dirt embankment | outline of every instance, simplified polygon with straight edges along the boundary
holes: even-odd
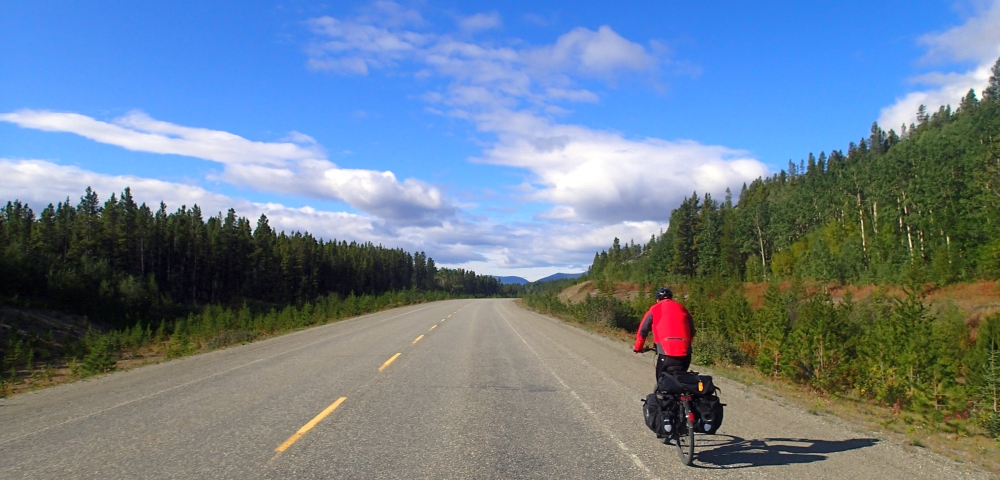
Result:
[[[966,283],[937,287],[929,285],[925,287],[925,302],[932,307],[952,304],[967,315],[967,322],[975,323],[986,316],[1000,312],[1000,281]],[[890,296],[901,297],[905,294],[902,288],[897,286],[853,285],[842,286],[830,284],[811,283],[805,285],[806,292],[814,293],[825,291],[829,293],[834,303],[839,303],[849,294],[854,301],[860,301],[868,298],[881,289],[883,293]],[[583,302],[588,296],[598,295],[597,285],[592,281],[585,281],[563,290],[558,296],[561,301],[571,304]],[[762,306],[764,295],[770,285],[765,283],[744,284],[744,294],[753,309]],[[615,297],[621,300],[630,300],[639,295],[640,286],[627,282],[615,282]],[[778,286],[782,291],[791,288],[791,282],[783,282]]]
[[[925,304],[934,308],[951,304],[966,314],[967,323],[976,323],[983,317],[1000,312],[1000,281],[965,283],[936,287],[930,285],[924,286]],[[834,303],[842,302],[848,295],[855,301],[867,299],[879,291],[888,296],[900,298],[906,294],[900,286],[880,286],[870,285],[854,286],[850,285],[846,286],[815,284],[809,284],[805,286],[807,292],[818,292],[824,290],[829,293]],[[755,309],[762,305],[764,295],[768,288],[769,284],[745,284],[744,289],[746,298]],[[783,290],[791,287],[790,282],[785,282],[778,286]]]
[[[588,297],[598,295],[599,291],[596,284],[592,281],[585,281],[567,288],[562,291],[558,296],[560,300],[565,303],[574,304],[581,303]],[[635,298],[640,294],[640,286],[627,282],[614,282],[615,291],[614,296],[620,300],[625,301]]]

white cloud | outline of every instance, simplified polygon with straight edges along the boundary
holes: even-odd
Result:
[[[423,94],[422,98],[435,107],[429,111],[472,121],[481,131],[495,133],[497,140],[478,161],[524,169],[532,174],[522,199],[552,205],[539,219],[598,226],[619,225],[623,222],[666,222],[671,209],[694,191],[716,194],[766,173],[768,168],[745,152],[718,146],[708,146],[689,140],[627,139],[620,133],[557,123],[552,118],[570,113],[558,104],[568,102],[599,102],[599,94],[579,86],[580,79],[593,78],[612,82],[618,75],[630,73],[656,74],[671,52],[665,44],[652,41],[649,47],[624,38],[607,25],[594,30],[578,27],[558,37],[551,45],[534,46],[512,41],[505,46],[457,40],[451,36],[365,23],[362,19],[337,19],[325,17],[312,21],[320,39],[309,52],[311,62],[363,57],[368,67],[412,69],[422,78],[436,77],[446,80],[445,88]],[[520,264],[521,260],[510,260],[509,265]],[[351,32],[370,32],[362,36]]]
[[[668,141],[657,139],[630,140],[617,133],[590,129],[580,126],[535,124],[520,130],[501,129],[499,142],[480,161],[526,169],[535,175],[531,181],[537,188],[528,198],[554,204],[554,208],[543,214],[543,218],[573,222],[589,221],[606,225],[624,221],[667,221],[671,210],[694,191],[721,196],[727,188],[766,174],[768,168],[744,152],[719,146],[708,146],[690,140]]]
[[[543,222],[500,224],[492,221],[470,222],[455,218],[433,225],[396,225],[379,218],[343,212],[321,210],[307,206],[295,208],[276,203],[260,203],[208,191],[198,186],[127,175],[106,175],[73,166],[66,166],[43,160],[0,159],[0,196],[5,200],[19,199],[30,204],[37,215],[45,205],[69,198],[74,205],[87,187],[92,187],[103,200],[129,186],[137,202],[145,203],[155,210],[162,200],[171,212],[184,205],[190,208],[197,204],[206,218],[234,208],[238,215],[253,219],[264,213],[272,227],[288,232],[307,231],[319,238],[374,242],[411,251],[425,250],[441,265],[474,268],[481,272],[530,275],[522,272],[538,272],[537,278],[559,270],[578,271],[590,262],[595,251],[606,247],[614,236],[642,241],[666,226],[655,222],[627,222],[599,227],[575,223],[548,224]]]
[[[279,143],[254,142],[233,134],[221,131],[187,127],[156,120],[141,112],[133,111],[108,124],[83,115],[72,113],[35,110],[20,110],[15,112],[0,114],[0,120],[16,124],[22,127],[54,132],[70,132],[98,142],[114,145],[130,150],[164,154],[174,154],[200,158],[226,164],[248,163],[266,165],[280,165],[289,160],[301,160],[322,157],[322,152],[316,147],[287,142]]]
[[[323,238],[344,238],[428,251],[440,264],[469,267],[500,274],[583,269],[614,237],[641,242],[665,228],[669,211],[694,190],[716,194],[766,172],[764,166],[742,151],[685,140],[630,139],[621,133],[556,122],[570,113],[565,104],[600,102],[600,94],[586,81],[611,82],[624,75],[658,76],[669,62],[670,50],[652,41],[648,46],[626,39],[609,27],[571,29],[548,45],[534,46],[515,40],[503,43],[472,42],[467,34],[426,33],[420,13],[391,2],[378,2],[358,17],[347,19],[324,17],[307,22],[317,37],[307,51],[309,68],[347,75],[368,75],[381,71],[411,73],[417,79],[444,80],[420,97],[433,107],[433,113],[468,120],[479,130],[496,136],[477,161],[521,169],[528,177],[522,189],[510,188],[516,198],[545,208],[535,221],[505,222],[492,218],[473,217],[434,187],[417,179],[398,179],[392,172],[341,168],[331,162],[313,138],[295,131],[280,142],[254,142],[230,133],[182,126],[156,120],[138,112],[107,123],[77,114],[25,110],[0,115],[0,119],[35,129],[70,132],[98,141],[137,151],[186,155],[217,162],[224,167],[213,178],[255,189],[345,201],[365,215],[257,203],[213,193],[199,187],[128,176],[109,176],[43,161],[0,160],[0,192],[9,198],[18,197],[40,203],[79,195],[88,184],[105,195],[131,185],[135,193],[152,204],[164,199],[174,207],[197,202],[207,213],[235,207],[242,216],[267,214],[276,228],[307,230]],[[470,29],[500,26],[499,15],[494,26],[490,18],[468,19]]]
[[[647,242],[651,236],[666,229],[666,223],[652,221],[632,222],[627,221],[608,225],[598,226],[581,223],[564,223],[547,225],[545,229],[539,229],[537,225],[514,226],[508,234],[516,238],[518,243],[508,242],[509,247],[502,248],[498,253],[493,255],[497,265],[503,268],[520,268],[538,266],[563,266],[568,264],[589,265],[595,253],[608,248],[615,237],[621,238],[624,243],[633,240],[637,243]]]
[[[567,70],[589,75],[608,76],[622,70],[647,71],[655,67],[658,60],[643,46],[625,39],[606,25],[598,28],[596,32],[583,27],[578,27],[558,38],[554,45],[544,47],[529,51],[528,56],[536,68],[547,69]]]
[[[918,77],[914,79],[915,83],[932,86],[932,88],[909,93],[898,99],[893,105],[886,107],[881,110],[878,122],[882,128],[900,130],[902,125],[909,125],[916,121],[916,114],[920,105],[926,105],[929,113],[936,112],[939,106],[950,105],[957,107],[961,98],[965,96],[970,89],[974,89],[980,98],[983,89],[988,83],[992,61],[963,74],[931,74]]]
[[[502,21],[498,12],[494,11],[489,13],[479,13],[466,17],[460,18],[458,21],[459,28],[467,32],[474,32],[499,28],[502,26]]]
[[[948,105],[957,106],[960,100],[971,89],[975,89],[978,95],[988,83],[990,69],[1000,55],[1000,0],[992,0],[963,24],[940,33],[932,33],[921,37],[920,43],[928,47],[928,51],[924,58],[924,62],[974,62],[976,67],[961,73],[950,73],[934,72],[913,78],[914,83],[930,86],[930,88],[912,92],[898,99],[894,104],[882,109],[878,123],[885,128],[899,129],[901,125],[915,122],[917,109],[922,104],[927,106],[929,112],[936,111],[939,106]]]
[[[559,260],[568,258],[562,248],[554,250],[545,246],[552,238],[543,225],[535,224],[513,227],[486,222],[475,223],[451,218],[436,225],[397,225],[379,218],[342,212],[320,210],[307,206],[295,208],[276,203],[260,203],[208,191],[198,186],[127,175],[106,175],[73,166],[60,165],[46,160],[14,159],[0,158],[0,196],[4,201],[18,199],[31,205],[37,215],[47,204],[69,199],[74,206],[87,187],[93,188],[104,200],[113,193],[119,193],[129,186],[137,202],[145,203],[155,210],[162,200],[171,212],[183,206],[190,208],[198,204],[206,218],[234,208],[238,215],[254,219],[263,214],[267,216],[272,227],[288,232],[307,231],[319,238],[379,243],[412,251],[425,250],[441,265],[465,265],[471,262],[485,262],[492,258],[504,257],[501,265],[534,263],[562,265]],[[567,246],[573,251],[583,253],[570,255],[578,262],[586,261],[593,252],[588,250],[605,244],[607,240],[594,232],[562,233],[568,239]],[[524,245],[505,248],[514,237]]]
[[[398,180],[392,172],[356,169],[341,169],[327,159],[313,138],[299,132],[291,132],[287,138],[289,142],[272,143],[251,141],[228,132],[182,126],[154,119],[141,112],[132,112],[109,123],[74,113],[21,110],[0,115],[0,120],[14,123],[25,128],[72,133],[103,143],[119,146],[133,151],[190,156],[220,163],[224,166],[222,173],[212,178],[261,190],[343,201],[362,211],[401,223],[432,223],[454,214],[455,210],[439,189],[417,179]]]
[[[1000,55],[1000,1],[994,0],[980,5],[979,11],[962,25],[950,29],[944,32],[927,34],[920,38],[920,43],[928,46],[928,51],[924,58],[928,61],[971,61],[979,63],[995,61]]]
[[[424,78],[435,75],[452,80],[443,94],[449,104],[457,106],[517,105],[520,101],[544,107],[557,101],[594,102],[598,97],[592,92],[574,87],[572,76],[593,77],[611,80],[623,73],[657,71],[662,59],[649,48],[624,38],[606,25],[594,31],[580,26],[561,36],[551,45],[536,47],[525,45],[516,47],[481,44],[458,40],[451,35],[428,33],[372,21],[366,16],[353,19],[339,19],[328,16],[312,19],[308,23],[317,37],[307,50],[309,68],[366,75],[373,69],[395,68],[407,63],[415,67],[414,75]],[[469,28],[499,25],[499,14],[481,14],[463,19],[460,24]]]
[[[155,210],[162,200],[172,212],[182,206],[192,207],[198,204],[206,218],[234,207],[239,215],[253,219],[266,213],[272,226],[289,232],[307,230],[323,239],[346,238],[360,241],[381,239],[376,231],[380,224],[380,220],[349,213],[317,211],[309,207],[292,208],[272,203],[257,203],[212,192],[196,186],[128,175],[105,175],[72,166],[65,166],[42,160],[0,159],[0,190],[5,200],[19,199],[30,204],[38,215],[43,206],[69,198],[74,206],[87,187],[91,187],[105,199],[113,193],[122,191],[129,186],[137,202],[145,203]]]

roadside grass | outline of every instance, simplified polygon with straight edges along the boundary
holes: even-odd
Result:
[[[830,415],[878,432],[901,444],[930,450],[962,463],[977,465],[1000,477],[1000,439],[993,439],[983,434],[984,430],[969,419],[957,418],[945,418],[939,421],[926,415],[875,404],[870,401],[822,393],[808,387],[764,375],[752,367],[741,367],[733,365],[717,364],[710,367],[713,372],[745,385],[764,398],[771,399],[779,398],[804,410],[808,413],[819,416]],[[625,348],[635,340],[635,333],[598,324],[582,322],[567,314],[557,314],[533,308],[518,300],[518,305],[528,310],[561,320],[576,327],[623,342]]]
[[[169,360],[245,344],[359,316],[410,305],[455,298],[449,294],[397,292],[374,296],[348,297],[344,299],[329,297],[299,306],[290,306],[278,311],[250,313],[245,306],[239,310],[209,306],[202,313],[168,323],[162,322],[153,330],[152,324],[123,331],[98,332],[88,328],[86,333],[77,337],[65,336],[49,343],[60,347],[51,351],[41,349],[38,345],[46,343],[36,338],[17,349],[26,359],[8,356],[0,373],[0,398],[50,387],[117,371],[123,371]],[[36,350],[43,360],[34,362]]]

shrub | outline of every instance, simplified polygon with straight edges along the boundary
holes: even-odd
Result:
[[[116,360],[114,356],[115,350],[108,335],[99,334],[89,330],[85,336],[83,341],[86,352],[80,362],[75,365],[74,373],[81,376],[86,376],[113,371],[116,367]]]
[[[239,329],[241,330],[228,330],[220,333],[208,340],[207,345],[208,349],[215,349],[234,344],[240,344],[252,341],[256,337],[253,333],[247,330]]]
[[[633,330],[637,329],[639,320],[637,317],[625,303],[610,295],[599,295],[595,297],[588,297],[581,306],[582,319],[586,322],[602,325],[613,328],[622,328],[628,330]]]
[[[737,365],[743,365],[747,360],[745,353],[740,350],[729,340],[717,330],[704,330],[697,332],[692,345],[692,359],[695,364],[706,366],[711,366],[717,363]]]

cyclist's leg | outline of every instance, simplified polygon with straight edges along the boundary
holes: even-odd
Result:
[[[691,360],[691,356],[677,357],[673,356],[659,355],[657,365],[657,379],[660,373],[670,367],[679,367],[686,371],[689,368]]]
[[[674,357],[678,359],[678,361],[679,365],[686,371],[690,369],[691,360],[691,356],[690,354],[684,357]]]
[[[662,354],[658,354],[656,363],[655,368],[655,372],[656,380],[658,381],[661,374],[665,371],[667,367],[671,365],[670,357]]]

